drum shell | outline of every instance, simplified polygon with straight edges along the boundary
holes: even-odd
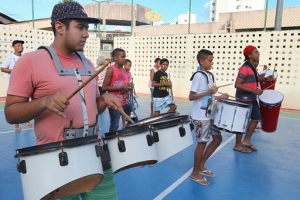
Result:
[[[49,199],[49,193],[53,192],[50,199],[54,199],[83,192],[84,191],[76,191],[72,185],[68,190],[69,184],[80,184],[84,185],[88,183],[82,182],[85,178],[91,179],[94,181],[89,183],[84,190],[90,190],[97,186],[103,180],[103,171],[101,162],[101,158],[96,156],[95,146],[99,142],[93,142],[85,145],[69,147],[64,147],[62,152],[66,152],[68,157],[68,165],[64,166],[61,166],[59,160],[59,155],[62,151],[62,149],[51,150],[44,152],[40,152],[34,155],[16,155],[20,161],[26,161],[26,173],[20,173],[24,198],[25,200],[40,199]],[[38,148],[45,145],[40,145],[31,148]],[[64,186],[63,193],[59,190]],[[63,147],[63,142],[61,142],[61,143]],[[18,150],[22,152],[22,149]],[[23,151],[23,153],[27,153]]]
[[[126,129],[114,132],[105,133],[105,137],[108,138],[107,141],[108,149],[110,154],[111,162],[113,173],[117,173],[123,170],[128,169],[134,167],[148,165],[157,163],[157,156],[155,147],[155,143],[149,146],[147,142],[147,137],[150,133],[150,128],[146,125],[140,125],[142,126],[131,127],[127,127]],[[125,144],[126,150],[125,152],[120,152],[118,146],[118,141],[123,140]]]
[[[157,153],[158,163],[163,161],[179,152],[193,144],[193,141],[191,132],[189,116],[185,115],[183,116],[177,116],[152,123],[151,126],[153,127],[154,131],[158,133],[159,138],[159,142],[155,142],[156,151]],[[185,129],[186,134],[182,137],[180,135],[179,128],[182,127]]]
[[[217,104],[217,109],[214,116],[213,121],[214,126],[218,127],[219,129],[227,132],[236,133],[245,133],[246,130],[250,119],[251,109],[252,111],[252,105],[250,105],[240,102],[234,100],[224,99],[220,99]]]
[[[280,108],[284,97],[281,93],[275,90],[265,90],[263,94],[259,97],[260,110],[262,117],[261,121],[262,129],[263,131],[268,132],[272,132],[276,131],[280,112]],[[272,101],[269,100],[272,99]]]

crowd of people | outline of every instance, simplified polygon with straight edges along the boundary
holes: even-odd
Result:
[[[1,71],[10,75],[5,108],[6,121],[15,125],[16,132],[20,130],[18,124],[25,123],[31,126],[30,121],[34,119],[34,132],[36,136],[36,144],[40,145],[65,140],[64,133],[69,128],[71,120],[73,129],[79,129],[89,135],[91,130],[98,125],[97,115],[103,113],[107,107],[110,118],[109,132],[118,131],[121,118],[122,120],[122,128],[126,128],[127,119],[121,116],[119,109],[123,109],[128,116],[133,110],[129,97],[133,91],[131,68],[133,63],[126,57],[126,50],[119,48],[113,50],[110,58],[98,57],[95,68],[91,61],[82,56],[83,48],[88,37],[88,23],[99,23],[98,19],[88,17],[80,4],[73,2],[62,3],[54,6],[51,18],[51,23],[54,34],[54,40],[50,47],[54,53],[58,57],[63,68],[74,70],[74,74],[61,75],[59,68],[45,48],[41,48],[35,51],[27,53],[21,56],[24,41],[17,40],[12,43],[15,52],[8,56],[2,64]],[[188,99],[193,102],[190,116],[195,128],[195,135],[197,143],[194,155],[194,164],[190,179],[202,185],[207,185],[211,183],[203,176],[214,177],[215,173],[204,166],[206,162],[222,141],[221,131],[213,125],[213,118],[207,115],[208,104],[209,100],[217,101],[221,98],[225,99],[230,97],[226,93],[215,97],[218,89],[210,71],[213,65],[213,52],[203,49],[197,53],[197,59],[199,66],[192,78],[192,82]],[[243,139],[243,134],[236,134],[236,142],[232,150],[247,154],[258,150],[251,142],[251,137],[261,117],[256,97],[264,92],[258,88],[258,82],[268,80],[273,77],[258,76],[256,69],[258,65],[260,55],[256,47],[249,45],[244,49],[245,63],[240,67],[235,83],[237,101],[252,105],[252,112],[248,126]],[[151,97],[150,116],[159,115],[163,109],[168,108],[167,112],[175,112],[177,108],[172,92],[172,83],[167,72],[169,64],[169,60],[165,58],[155,58],[153,67],[150,71],[149,85]],[[89,68],[93,73],[103,67],[106,67],[97,77],[84,87],[84,92],[68,100],[67,95],[89,78],[89,75],[82,74],[78,77],[79,69]],[[105,193],[100,185],[91,191],[62,199],[69,199],[88,198],[97,199],[97,195]],[[115,193],[107,199],[117,199],[114,182],[111,186]],[[108,60],[112,60],[113,64],[107,65]],[[112,172],[109,167],[105,173]]]

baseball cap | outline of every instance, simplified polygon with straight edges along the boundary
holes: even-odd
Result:
[[[88,20],[88,23],[97,23],[101,22],[96,18],[92,18],[88,17],[82,6],[79,3],[75,2],[65,2],[67,3],[57,4],[53,7],[51,18],[51,24],[53,24],[57,21],[64,19],[83,19]]]
[[[13,46],[18,43],[24,44],[24,41],[20,40],[15,40],[12,42],[12,46]]]
[[[243,52],[244,56],[247,57],[256,47],[251,45],[247,45],[249,46],[246,46]]]

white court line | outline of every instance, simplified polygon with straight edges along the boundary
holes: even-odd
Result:
[[[186,179],[189,177],[193,169],[192,167],[189,171],[188,171],[176,181],[155,198],[153,199],[156,200],[160,200],[167,196],[170,193],[177,187]],[[229,143],[231,141],[235,138],[235,134],[234,134],[217,148],[215,152],[208,158],[208,160],[216,153]]]
[[[32,130],[34,128],[25,128],[27,129],[22,129],[22,131],[17,131],[11,130],[13,131],[0,132],[0,136],[1,134],[10,133],[16,133],[28,130]]]

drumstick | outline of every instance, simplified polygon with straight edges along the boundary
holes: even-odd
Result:
[[[263,90],[263,91],[275,85],[275,83],[273,83],[273,84],[269,86],[264,89]]]
[[[118,108],[118,111],[126,118],[128,118],[126,119],[132,123],[136,123],[124,112],[123,108]]]
[[[85,86],[93,79],[102,71],[111,63],[111,60],[108,60],[110,61],[106,61],[108,62],[98,70],[90,77],[81,85],[66,98],[69,100],[79,91]]]
[[[235,99],[237,98],[231,95],[227,95],[230,97]],[[217,92],[222,95],[223,94],[225,94],[221,92]]]
[[[218,88],[225,87],[233,84],[231,83],[232,84],[227,84],[219,86],[216,87]]]
[[[272,75],[272,77],[274,77],[274,73],[276,68],[276,64],[274,67],[274,69]]]

